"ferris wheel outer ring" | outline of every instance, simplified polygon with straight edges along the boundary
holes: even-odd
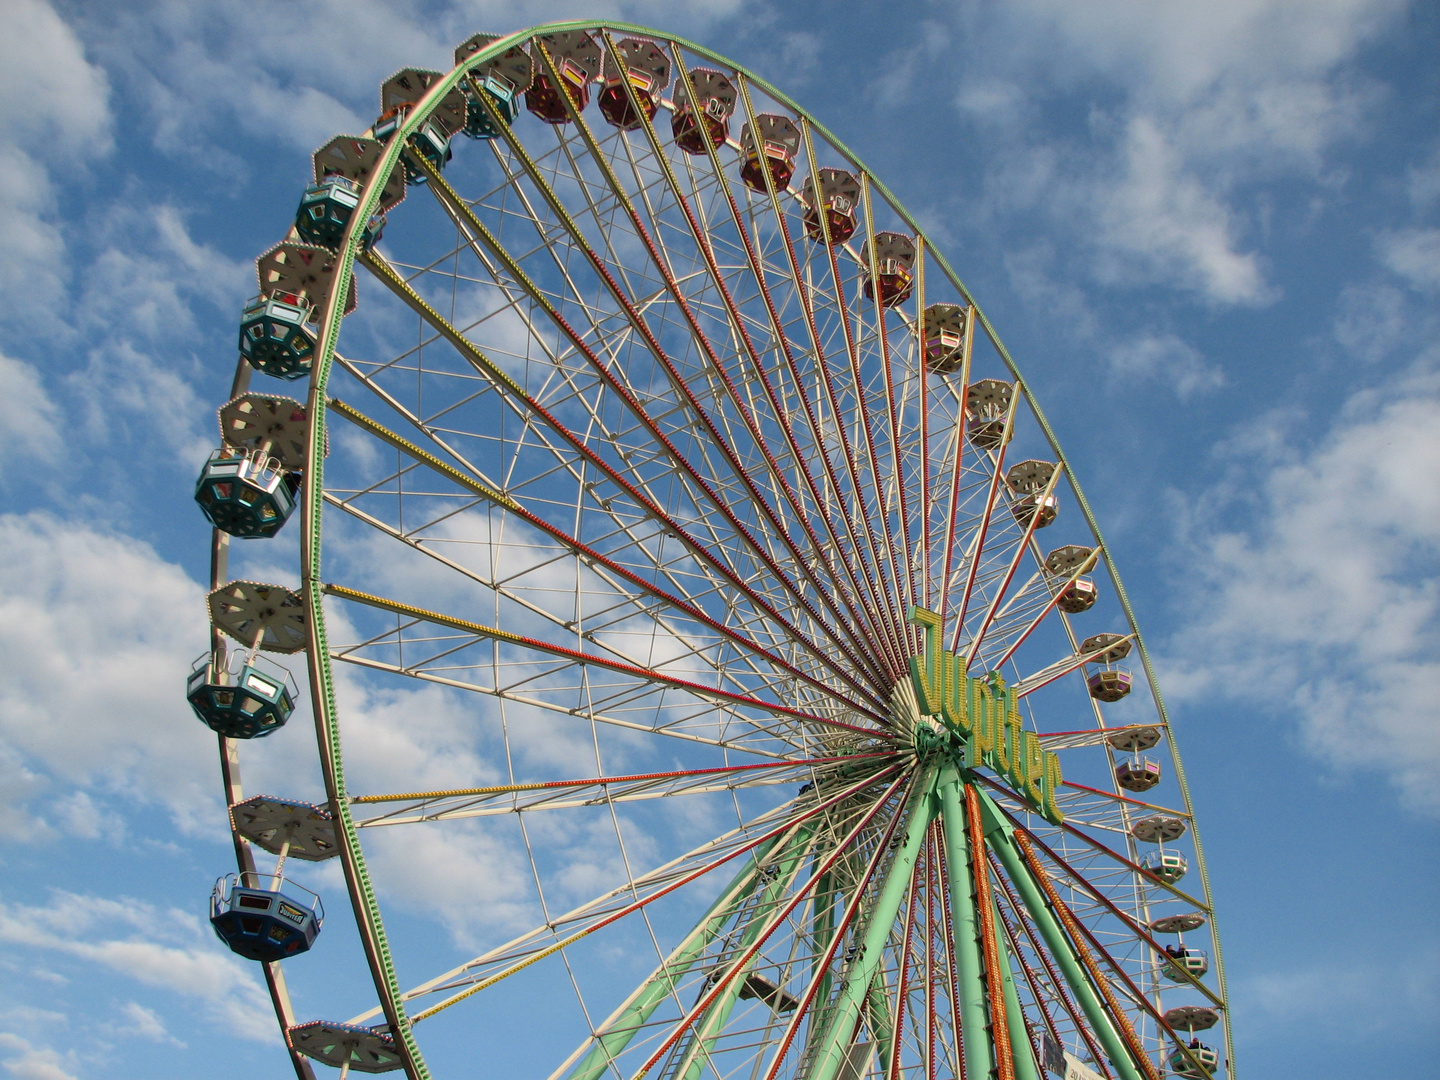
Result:
[[[1067,479],[1084,518],[1104,556],[1106,568],[1136,644],[1163,728],[1170,734],[1170,722],[1148,650],[1096,518],[1046,416],[987,316],[937,247],[884,184],[832,132],[781,91],[751,71],[694,42],[644,26],[616,21],[574,20],[538,25],[499,38],[435,81],[407,116],[380,155],[340,245],[333,284],[322,310],[308,397],[311,420],[301,527],[301,573],[309,636],[307,658],[317,739],[329,802],[337,827],[342,865],[362,942],[390,1031],[397,1038],[409,1080],[428,1080],[429,1074],[400,999],[401,992],[375,893],[347,799],[333,674],[326,642],[321,571],[326,389],[366,223],[378,208],[386,179],[398,164],[407,138],[425,123],[433,109],[475,67],[536,35],[578,30],[616,30],[661,40],[728,68],[793,112],[859,168],[863,181],[881,195],[972,308],[974,316],[1026,400]],[[1221,999],[1229,1001],[1210,884],[1185,772],[1172,742],[1173,758],[1201,878],[1205,909],[1210,919]],[[289,1000],[267,971],[272,997],[283,1026]],[[1234,1077],[1233,1039],[1228,1018],[1224,1026],[1228,1076]],[[309,1062],[291,1049],[290,1053],[302,1080],[308,1080]],[[237,856],[243,863],[250,855],[237,840]],[[221,739],[222,763],[228,752]]]

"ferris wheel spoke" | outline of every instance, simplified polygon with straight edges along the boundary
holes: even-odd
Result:
[[[612,188],[614,196],[624,208],[637,237],[648,253],[655,269],[689,327],[691,335],[709,362],[707,368],[719,377],[727,398],[738,412],[741,426],[748,431],[768,471],[774,478],[801,529],[807,535],[814,557],[828,563],[824,550],[810,524],[811,515],[783,475],[767,441],[759,431],[720,358],[701,327],[639,214],[633,205],[585,119],[566,96],[565,104],[596,165]],[[764,515],[823,604],[859,649],[862,645],[845,614],[802,552],[777,510],[773,508],[687,383],[673,365],[622,289],[615,285],[610,289],[681,395],[686,399],[737,477],[743,482],[754,504]],[[738,319],[734,327],[753,356],[753,346]],[[541,58],[554,78],[558,78],[553,61],[542,48]],[[596,271],[609,286],[611,280],[604,266],[596,259]],[[660,160],[669,176],[668,164],[661,153]],[[723,283],[717,282],[724,296]],[[621,144],[630,146],[621,136]]]
[[[1113,1080],[1113,1074],[1105,1057],[1097,1043],[1088,1021],[1077,1007],[1055,967],[1053,960],[1037,935],[1036,929],[1004,874],[997,872],[997,879],[1016,922],[1023,931],[1034,955],[1039,959],[1044,970],[1049,994],[1060,1003],[1070,1020],[1073,1030],[1077,1032],[1088,1049],[1090,1058],[1102,1071],[1104,1076]],[[1059,1045],[1063,1043],[1048,1010],[1044,1008],[1041,987],[1037,974],[1024,965],[1032,992],[1046,1019],[1051,1035]]]
[[[865,489],[856,470],[852,469],[851,474],[858,507],[867,524],[867,531],[871,537],[877,534],[881,537],[884,557],[871,559],[878,573],[882,571],[890,583],[889,596],[900,596],[901,580],[890,529],[879,526],[879,521],[889,519],[886,510],[886,489],[880,477],[878,458],[874,440],[875,422],[871,416],[860,356],[860,346],[856,338],[839,263],[836,244],[832,243],[827,213],[819,215],[825,259],[822,263],[828,270],[833,293],[832,313],[841,330],[848,367],[848,377],[854,400],[853,420],[861,435],[857,445],[869,466],[870,499],[866,498]],[[842,435],[842,449],[848,464],[852,459],[845,430],[852,415],[831,392],[829,396],[831,409]],[[815,158],[810,123],[802,118],[801,135],[813,176]],[[742,76],[738,82],[748,104],[748,82]],[[828,393],[832,390],[832,380],[828,377],[823,380]],[[747,115],[753,118],[753,108],[747,104]],[[903,635],[903,630],[897,626],[896,635]],[[870,505],[873,501],[875,512],[872,516]]]
[[[824,767],[863,762],[874,764],[890,755],[878,753],[860,753],[838,757],[824,757],[795,761],[751,763],[731,766],[627,775],[380,795],[350,796],[351,805],[405,804],[370,818],[356,818],[360,828],[467,817],[573,808],[632,801],[814,781]]]
[[[1061,583],[1050,582],[1050,598],[1025,627],[1012,637],[1004,653],[993,660],[986,658],[981,666],[986,670],[1000,670],[1041,624],[1056,608],[1065,591],[1070,587],[1095,565],[1101,554],[1101,549],[1098,545],[1087,558]]]
[[[1134,807],[1139,809],[1159,812],[1188,820],[1194,817],[1188,812],[1142,801],[1137,799],[1070,781],[1062,781],[1063,786],[1081,794],[1080,798],[1073,802],[1067,800],[1063,807],[1067,820],[1078,820],[1085,824],[1114,831],[1128,832],[1129,816],[1120,817],[1122,808]],[[1122,820],[1120,827],[1110,823],[1102,824],[1098,819],[1107,813]],[[1086,813],[1093,815],[1087,818]]]
[[[875,345],[878,349],[878,364],[882,380],[882,390],[888,427],[891,477],[888,485],[881,487],[877,470],[877,490],[888,523],[891,517],[887,504],[890,498],[895,499],[904,574],[897,573],[896,585],[900,588],[900,600],[906,610],[913,606],[917,595],[914,574],[913,545],[907,492],[910,488],[904,473],[899,395],[892,365],[887,312],[881,291],[874,223],[874,209],[868,176],[861,175],[860,198],[864,220],[869,265],[865,268],[871,282]],[[907,622],[903,627],[907,645],[913,648],[918,639]],[[917,377],[923,381],[923,364]]]
[[[1118,871],[1122,870],[1150,886],[1161,889],[1198,910],[1209,913],[1209,908],[1203,903],[1125,855],[1121,854],[1066,820],[1059,827],[1059,836],[1076,839],[1087,849],[1106,860]],[[1013,810],[1001,804],[995,804],[997,813],[1002,814],[1014,829],[1026,828],[1015,815],[1017,811],[1023,813],[1026,809],[1024,802],[1002,785],[982,775],[979,779],[993,792],[1009,803]],[[1027,835],[1049,856],[1051,849],[1034,830],[1027,829]]]
[[[1047,875],[1039,879],[1052,906],[1069,929],[1078,954],[1089,970],[1093,981],[1105,997],[1135,1058],[1151,1080],[1159,1080],[1159,1075],[1130,1023],[1128,1016],[1116,1000],[1113,984],[1099,969],[1089,951],[1079,939],[1082,935],[1116,975],[1130,998],[1140,1010],[1147,1014],[1166,1035],[1193,1068],[1205,1071],[1202,1064],[1186,1043],[1133,981],[1122,965],[1115,960],[1090,930],[1065,904],[1055,891]],[[1028,845],[1024,834],[1020,834],[1020,851],[1038,875],[1044,874]],[[1151,940],[1151,947],[1160,952],[1159,946]],[[1209,995],[1216,1004],[1221,1004],[1213,995]],[[1203,985],[1192,979],[1193,983],[1203,989]]]
[[[769,739],[797,751],[806,738],[800,723],[872,737],[888,737],[885,733],[819,717],[804,711],[720,690],[554,645],[529,639],[517,640],[476,624],[465,624],[460,638],[444,639],[443,658],[492,638],[555,657],[571,654],[569,660],[548,668],[517,664],[516,682],[498,687],[438,674],[412,662],[404,665],[390,664],[348,651],[336,651],[336,660],[467,690],[476,690],[519,703],[587,717],[607,724],[770,756],[783,755],[787,750],[768,749]],[[655,712],[651,699],[663,690],[678,690],[695,705],[682,712],[677,703],[666,706],[671,719],[647,722],[625,719],[626,711],[641,717]],[[591,703],[581,710],[559,706],[552,699],[577,690],[583,690]],[[606,670],[628,682],[602,683],[589,670]],[[390,610],[416,611],[392,602],[383,605]],[[555,683],[559,675],[568,675],[578,683]],[[756,718],[755,713],[776,717],[771,723]],[[732,724],[739,724],[738,734],[726,734]],[[332,596],[340,586],[327,586]],[[529,683],[530,693],[519,693]],[[482,667],[495,667],[487,660]],[[467,664],[451,667],[481,667]]]
[[[771,602],[760,597],[729,565],[627,481],[581,439],[520,388],[513,379],[500,370],[430,306],[376,253],[366,252],[365,261],[387,285],[445,335],[452,345],[483,373],[489,375],[499,387],[562,439],[578,457],[593,466],[634,501],[655,523],[685,544],[688,550],[730,580],[730,584],[767,611],[837,674],[841,666],[779,613]],[[781,569],[747,529],[730,515],[726,517],[747,549],[755,553],[792,602],[802,609],[809,622],[860,670],[871,670],[863,651],[854,651],[853,643],[842,642],[794,582]],[[711,501],[723,509],[723,503],[711,493]]]
[[[742,872],[725,895],[734,893],[747,872],[752,874],[775,861],[777,845],[797,844],[807,850],[823,816],[867,788],[886,781],[886,792],[893,792],[904,779],[902,766],[891,764],[800,809],[792,801],[675,860],[630,881],[406,993],[403,1000],[412,1001],[426,995],[454,991],[442,1001],[416,1014],[416,1021],[429,1017],[494,985],[540,960],[563,951],[591,934],[612,925],[741,856],[752,852],[751,870]],[[881,798],[864,819],[868,822],[883,802]],[[775,916],[772,932],[786,916]],[[361,1022],[375,1013],[371,1012],[351,1022]]]
[[[1154,937],[1148,927],[1123,910],[1097,886],[1094,875],[1079,872],[1065,859],[1029,830],[1016,825],[1016,831],[1021,833],[1073,882],[1077,890],[1092,897],[1108,914],[1119,921],[1125,928],[1126,940],[1137,942],[1149,950],[1151,956],[1162,955],[1165,949]],[[1101,947],[1092,930],[1077,917],[1075,923],[1083,929],[1091,941],[1127,984],[1139,1003],[1148,1010],[1150,1006],[1148,999],[1130,980],[1128,973]],[[1181,967],[1176,973],[1184,975],[1183,981],[1206,996],[1216,1005],[1223,1005],[1222,1000],[1201,982]]]
[[[682,1045],[678,1047],[667,1071],[676,1076],[688,1076],[701,1061],[713,1067],[712,1055],[721,1032],[732,1038],[752,1034],[727,1023],[745,987],[751,983],[754,955],[770,936],[788,921],[781,904],[803,870],[805,857],[812,851],[817,839],[814,830],[797,830],[784,848],[777,846],[770,865],[771,877],[757,899],[733,957],[723,955],[712,969],[706,984],[715,983],[718,995]],[[801,936],[796,933],[792,939],[792,953]]]
[[[938,594],[934,608],[944,620],[949,615],[948,606],[952,573],[955,569],[955,553],[960,534],[958,526],[963,502],[963,482],[967,474],[964,456],[966,420],[964,410],[965,396],[968,390],[971,357],[970,344],[973,337],[974,310],[972,306],[966,317],[966,328],[960,385],[960,410],[952,425],[948,438],[950,443],[941,457],[949,464],[951,477],[947,503],[948,509],[944,516],[943,540],[939,548]]]
[[[855,528],[844,492],[835,473],[824,434],[821,430],[775,304],[769,284],[770,273],[763,266],[717,155],[716,148],[702,124],[701,135],[715,181],[727,207],[750,273],[749,281],[758,286],[757,293],[763,302],[768,318],[768,326],[786,366],[794,395],[799,402],[813,446],[811,454],[821,465],[831,493],[840,507],[849,540],[849,549],[857,555],[861,552],[857,532],[863,533],[869,542],[872,564],[865,564],[866,592],[876,613],[885,610],[868,569],[877,559],[871,530]],[[779,232],[783,238],[788,259],[788,274],[780,275],[790,283],[812,345],[816,370],[824,374],[820,382],[831,392],[824,351],[805,289],[786,222],[768,170],[762,170]],[[801,465],[817,505],[822,505],[823,497],[815,487],[814,476],[795,440],[797,432],[782,424],[795,458]],[[751,345],[747,351],[770,399],[773,412],[777,420],[788,412],[775,398],[773,389],[763,366]],[[709,252],[709,244],[691,216],[691,226],[696,232],[697,243],[708,255],[717,285],[723,290],[728,308],[736,309]],[[688,70],[679,51],[671,47],[680,80],[693,92]],[[746,83],[742,77],[739,87],[749,123],[754,127],[755,119]],[[847,561],[842,556],[840,563],[846,570],[855,595],[862,592]],[[884,628],[891,648],[896,647],[893,620],[897,613],[891,610],[892,621],[887,621]],[[837,549],[844,551],[838,536],[834,534],[832,518],[826,513],[825,520]],[[859,490],[852,467],[852,490]],[[844,425],[837,425],[838,432],[844,438]],[[652,127],[649,131],[659,153]],[[832,399],[832,416],[838,414]]]
[[[847,679],[851,690],[865,700],[854,698],[823,682],[749,637],[709,616],[695,604],[671,594],[524,508],[512,499],[488,488],[429,454],[338,399],[331,399],[330,407],[353,423],[491,505],[509,512],[560,545],[566,553],[578,558],[593,572],[636,614],[650,612],[655,600],[669,606],[678,615],[695,622],[739,648],[747,657],[747,677],[756,679],[793,677],[804,681],[814,689],[833,696],[878,723],[883,702],[863,685]],[[421,535],[425,526],[413,528],[407,534],[369,515],[338,496],[327,491],[326,498],[379,531],[413,547],[475,581],[488,586],[567,630],[570,617],[551,614],[512,591],[441,554]],[[671,626],[667,632],[680,637],[685,631]],[[629,594],[628,589],[640,590],[641,595]],[[594,618],[586,621],[594,629]]]
[[[604,671],[617,680],[614,684],[587,683],[592,700],[603,707],[602,692],[622,704],[634,694],[636,683],[649,688],[676,691],[760,733],[790,742],[800,736],[800,723],[872,738],[890,739],[894,737],[884,729],[862,727],[775,702],[767,702],[752,696],[707,686],[653,668],[612,660],[590,653],[391,600],[329,582],[322,587],[327,595],[397,614],[418,623],[431,624],[458,632],[461,636],[435,639],[439,657],[451,658],[458,649],[484,643],[509,645],[558,661],[558,665],[543,674],[531,671],[518,685],[576,668],[582,678],[594,679],[590,671]],[[429,659],[409,662],[403,670],[423,677]],[[740,710],[773,717],[778,726],[770,727]],[[667,733],[681,724],[673,720],[653,730]],[[342,659],[362,659],[342,653]],[[424,639],[411,639],[415,645]]]
[[[890,591],[878,589],[872,570],[880,569],[879,553],[874,544],[875,531],[867,525],[857,530],[847,498],[832,465],[826,439],[819,426],[787,338],[782,331],[768,279],[757,253],[757,242],[753,240],[720,165],[716,150],[705,132],[708,159],[722,189],[738,237],[771,322],[814,441],[814,455],[819,459],[845,521],[852,553],[862,554],[856,531],[866,536],[869,562],[861,562],[874,619],[879,619],[893,662],[902,668],[907,654],[902,643],[901,616]],[[760,172],[766,188],[766,202],[774,214],[777,232],[783,241],[787,264],[770,272],[790,284],[796,302],[802,312],[807,335],[812,344],[814,364],[826,392],[844,458],[849,468],[849,480],[858,504],[863,507],[863,494],[849,453],[848,436],[835,398],[826,356],[792,242],[785,211],[781,208],[773,177],[766,168]],[[747,81],[742,76],[737,84],[751,130],[757,130],[757,122]],[[828,223],[822,213],[822,241],[828,249]],[[676,55],[682,78],[690,79],[677,50]],[[784,415],[784,410],[776,406],[777,415]]]
[[[798,588],[770,557],[748,529],[737,521],[729,507],[717,495],[703,479],[699,478],[693,468],[688,468],[688,462],[686,462],[688,474],[696,480],[697,484],[707,495],[707,500],[734,529],[738,539],[742,539],[748,548],[763,560],[775,579],[785,584],[787,590],[795,598],[801,600],[801,604],[812,615],[818,628],[825,629],[828,625],[818,617]],[[402,297],[428,317],[432,324],[436,324],[452,341],[464,353],[468,351],[478,357],[478,351],[468,344],[454,328],[449,326],[430,306],[423,301],[399,280],[395,274],[386,275],[387,283],[396,288],[403,289]],[[562,425],[544,410],[540,408],[541,418],[564,436],[569,436],[569,441],[584,451],[588,451],[588,446],[583,446],[577,437],[564,430]],[[534,409],[540,409],[531,399],[527,399],[527,405]],[[851,644],[858,648],[858,643],[851,634]],[[625,463],[634,468],[635,461]],[[678,527],[671,523],[672,528],[678,533]],[[675,459],[674,451],[670,451],[671,458]],[[510,386],[517,389],[511,379]],[[613,476],[613,468],[608,470]],[[377,263],[377,258],[372,257]],[[593,453],[589,457],[593,459]]]
[[[965,558],[966,573],[965,582],[955,614],[952,651],[958,651],[983,554],[985,542],[993,519],[999,487],[1003,473],[1004,462],[1012,431],[1020,395],[1014,395],[1006,414],[999,447],[992,459],[994,463],[979,525]]]
[[[693,641],[693,628],[679,626],[662,618],[639,598],[626,593],[597,571],[597,576],[615,591],[606,596],[617,611],[607,619],[604,610],[588,613],[587,628],[580,636],[621,662],[636,666],[639,659],[620,649],[614,636],[624,634],[626,623],[636,615],[651,615],[664,635],[676,642]],[[702,664],[722,682],[728,682],[737,690],[749,689],[757,684],[783,694],[792,688],[791,678],[800,678],[822,693],[852,706],[858,712],[880,722],[881,718],[871,710],[834,693],[830,688],[796,670],[784,675],[776,674],[773,668],[756,663],[748,655],[734,667],[715,656],[712,644],[692,647],[686,652],[668,658],[668,663],[679,664],[694,660]],[[402,542],[462,576],[494,590],[495,594],[514,603],[517,608],[545,619],[559,632],[573,632],[573,620],[554,613],[530,601],[527,596],[486,577],[445,556],[421,539],[405,535],[326,492],[327,502],[337,505],[378,532]],[[527,568],[527,572],[544,570],[546,563],[540,562]],[[382,638],[362,643],[372,645],[382,642]],[[425,662],[433,666],[435,657]]]
[[[587,252],[594,271],[626,316],[631,328],[638,332],[657,362],[668,366],[670,362],[640,318],[633,302],[628,299],[620,283],[615,282],[604,264],[585,243],[583,234],[565,209],[563,203],[540,174],[516,139],[511,147],[526,165],[531,180],[539,186],[546,201],[565,224],[570,234]],[[612,172],[607,172],[619,205],[625,206],[634,220],[637,238],[651,251],[655,266],[662,276],[664,291],[683,303],[683,295],[676,282],[666,271],[665,262],[656,251],[652,241],[628,201]],[[587,127],[582,129],[598,160],[604,161],[597,142]],[[698,341],[705,345],[705,338],[691,317],[689,321]],[[716,443],[723,449],[727,446],[722,439]],[[703,417],[704,410],[696,403],[695,407]],[[803,522],[805,518],[803,511],[796,519]],[[737,476],[743,476],[744,470],[736,470]]]
[[[826,342],[822,341],[812,297],[815,287],[811,276],[801,274],[785,218],[767,173],[768,192],[784,242],[798,300],[802,308],[814,350],[815,365],[820,374],[819,385],[835,429],[830,437],[815,424],[817,445],[821,447],[828,467],[828,443],[832,437],[839,441],[839,455],[844,465],[852,498],[848,499],[831,469],[831,482],[852,535],[859,532],[864,538],[869,561],[861,564],[872,596],[878,592],[877,607],[889,613],[887,633],[893,643],[898,643],[901,614],[893,602],[894,590],[885,589],[879,577],[886,566],[874,541],[878,530],[869,513],[848,430],[826,354]],[[821,231],[821,246],[828,258],[820,262],[833,276],[843,338],[842,346],[852,373],[859,369],[846,307],[838,300],[839,270],[831,241],[828,214],[818,214]],[[818,175],[809,121],[802,116],[799,126],[811,176]],[[740,85],[750,124],[755,124],[754,113],[744,79]],[[710,162],[718,174],[721,170],[713,146],[709,148]],[[796,374],[795,383],[803,395],[803,382]],[[689,78],[682,65],[682,76]]]
[[[816,553],[824,560],[828,574],[834,579],[847,578],[851,587],[839,594],[850,599],[861,595],[860,587],[843,556],[844,550],[806,455],[798,443],[796,429],[782,422],[788,411],[783,407],[727,284],[708,235],[686,197],[649,118],[636,106],[654,161],[665,176],[670,194],[688,225],[689,233],[731,326],[765,394],[772,420],[777,422],[783,445],[775,449],[788,452],[792,465],[803,478],[814,509],[808,514],[792,491],[751,410],[741,398],[720,357],[714,352],[679,288],[672,291],[676,301],[691,323],[692,334],[708,357],[756,444],[764,450],[766,461],[799,515]],[[730,208],[745,254],[751,281],[756,284],[769,320],[756,328],[768,332],[793,372],[795,361],[768,286],[765,272],[756,257],[723,172],[716,168],[715,181]],[[813,515],[822,520],[838,558],[833,560],[808,523]],[[851,619],[863,624],[870,621],[868,611],[855,609],[853,601],[848,604]],[[812,452],[829,468],[828,457],[818,439]],[[672,275],[665,262],[656,254],[657,267],[668,282]],[[804,410],[814,431],[813,417],[806,400]],[[607,48],[613,57],[613,43],[606,34]],[[637,215],[636,226],[644,237],[645,233]],[[634,106],[634,90],[630,88],[631,101]],[[629,148],[629,142],[622,137],[622,144]],[[872,632],[880,630],[870,622]]]
[[[998,586],[993,590],[992,599],[977,629],[972,632],[970,644],[963,663],[967,670],[972,666],[1018,568],[1027,551],[1031,539],[1041,520],[1041,515],[1037,512],[1030,515],[1020,542],[1015,545],[1013,555]],[[1063,465],[1055,468],[1041,498],[1049,498],[1063,470]]]
[[[753,933],[746,933],[749,940],[741,946],[713,987],[704,992],[659,1046],[631,1076],[631,1080],[646,1076],[687,1033],[700,1017],[707,1015],[720,997],[728,992],[731,984],[779,926],[812,891],[824,875],[842,859],[850,847],[877,818],[888,801],[901,792],[905,776],[894,780],[860,817],[854,826],[820,859],[806,882],[795,889],[792,899],[779,908]],[[875,845],[864,875],[855,890],[851,903],[856,904],[884,855],[890,838],[896,834],[902,815],[896,813],[891,815],[880,839]],[[772,1080],[803,1013],[802,1007],[797,1006],[765,1079]],[[831,945],[832,952],[840,940],[838,935]]]
[[[1095,662],[1110,650],[1125,642],[1134,641],[1135,634],[1122,636],[1118,641],[1108,643],[1106,647],[1094,649],[1089,652],[1073,654],[1018,680],[1014,685],[1017,698],[1026,696],[1042,688],[1089,663]]]

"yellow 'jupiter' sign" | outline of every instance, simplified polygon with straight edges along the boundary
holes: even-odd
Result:
[[[925,655],[910,658],[911,677],[921,714],[940,717],[951,733],[961,738],[965,747],[964,767],[973,768],[983,764],[1007,779],[1015,791],[1050,822],[1060,824],[1064,817],[1056,803],[1056,793],[1062,778],[1058,755],[1043,749],[1036,734],[1023,728],[1013,689],[1007,687],[997,671],[982,679],[967,677],[963,660],[940,645],[942,620],[937,613],[912,606],[909,621],[925,629]]]

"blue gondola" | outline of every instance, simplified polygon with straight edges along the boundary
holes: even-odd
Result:
[[[195,499],[208,520],[218,529],[238,538],[272,538],[284,525],[295,508],[300,482],[300,473],[281,469],[277,460],[267,455],[229,447],[222,447],[212,452],[196,482]]]
[[[434,169],[441,170],[451,160],[452,154],[450,139],[441,126],[427,119],[411,135],[401,158],[407,182],[412,185],[426,183],[427,176],[415,159],[417,154],[429,162]],[[376,120],[373,130],[374,139],[387,144],[402,124],[409,110],[409,105],[400,105],[386,111]]]
[[[307,376],[311,369],[317,334],[308,325],[313,307],[304,297],[292,293],[275,292],[254,297],[244,307],[240,323],[239,348],[242,357],[258,370],[281,379],[294,380]]]
[[[513,124],[520,110],[520,92],[514,84],[497,72],[491,72],[479,81],[480,91],[488,96],[491,104],[507,126]],[[464,132],[470,138],[483,139],[494,138],[501,134],[481,101],[474,97],[473,92],[468,96]]]
[[[267,736],[284,725],[293,711],[296,689],[288,671],[257,655],[252,662],[244,651],[231,654],[228,667],[207,653],[197,660],[187,681],[186,696],[199,719],[215,732],[228,738],[249,739]]]
[[[334,249],[339,247],[354,211],[360,201],[362,190],[359,184],[343,175],[333,173],[306,187],[296,214],[296,230],[303,241]],[[380,214],[371,217],[362,235],[362,246],[368,248],[381,238],[386,219]]]
[[[283,878],[278,881],[268,875],[247,872],[239,875],[231,874],[217,881],[211,897],[211,923],[220,939],[235,953],[246,958],[263,962],[274,962],[308,951],[319,933],[324,919],[323,905],[317,895]],[[308,901],[271,886],[287,887],[309,897]]]

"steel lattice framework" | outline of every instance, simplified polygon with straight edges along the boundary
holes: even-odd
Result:
[[[303,642],[328,814],[378,1001],[319,1047],[293,1012],[280,961],[263,965],[299,1077],[355,1032],[393,1056],[346,1059],[342,1068],[430,1076],[420,1034],[448,1023],[495,1051],[508,1037],[482,1018],[523,979],[547,986],[547,1015],[520,1038],[555,1050],[549,1080],[1017,1078],[1084,1069],[1118,1080],[1234,1073],[1219,941],[1189,790],[1145,645],[1094,516],[1029,386],[961,280],[886,188],[840,142],[773,86],[705,48],[641,26],[571,21],[467,43],[451,72],[401,72],[415,92],[366,134],[337,140],[359,195],[334,248],[289,242],[261,258],[261,295],[282,279],[314,308],[314,349],[298,447]],[[464,829],[509,839],[532,874],[534,925],[447,969],[413,980],[387,935],[367,848],[383,833]],[[460,701],[493,763],[492,774],[410,791],[351,791],[345,756],[375,734],[336,699],[343,678],[393,700]],[[486,78],[518,54],[530,58],[529,100],[552,110],[548,122],[518,110]],[[570,872],[575,835],[608,849],[610,880],[580,888]],[[217,607],[212,652],[223,660],[225,634],[269,650],[235,602]],[[220,738],[228,803],[240,806],[240,741]],[[604,948],[650,958],[639,980],[616,979]],[[226,586],[229,536],[215,531],[212,588]],[[1223,1027],[1224,1062],[1206,1058],[1195,1031]],[[255,873],[254,839],[236,824],[239,870]],[[731,114],[698,109],[715,85],[729,85]],[[255,393],[242,360],[231,399]],[[1208,953],[1181,943],[1176,928],[1208,938]],[[426,152],[437,136],[460,152]]]

